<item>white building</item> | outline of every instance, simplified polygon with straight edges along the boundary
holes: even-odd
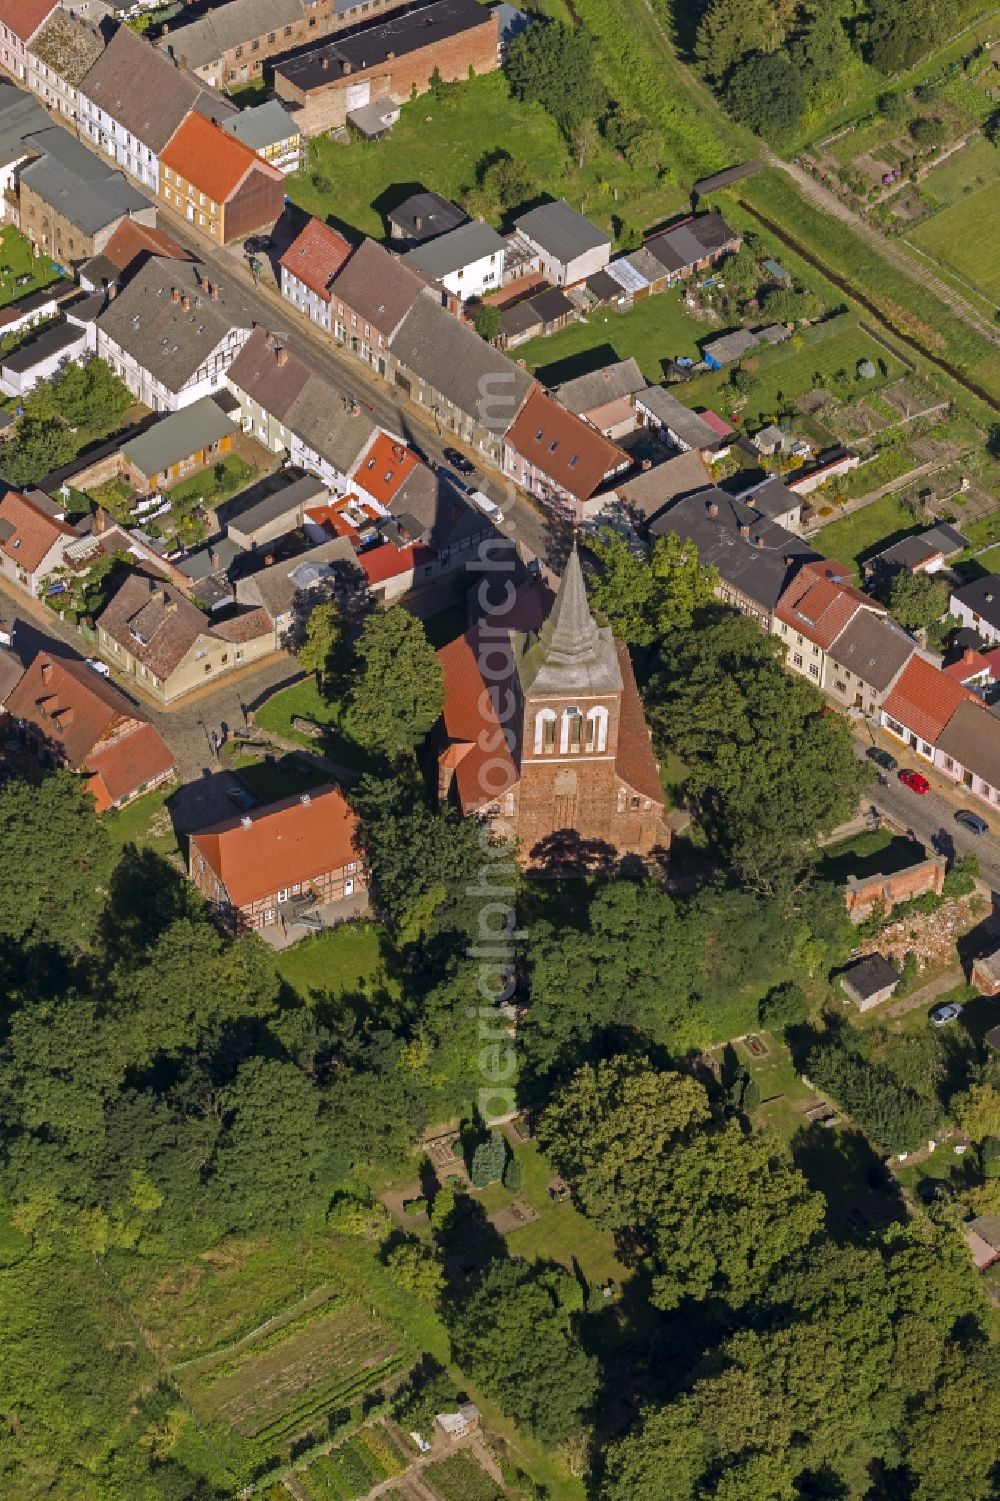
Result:
[[[611,238],[561,199],[533,209],[516,220],[514,226],[519,235],[530,244],[539,256],[540,269],[549,281],[558,286],[569,286],[582,282],[608,265],[612,243]]]
[[[416,272],[441,284],[448,292],[464,301],[498,289],[502,285],[506,244],[503,238],[486,223],[476,220],[465,224],[432,239],[405,254],[403,260]]]

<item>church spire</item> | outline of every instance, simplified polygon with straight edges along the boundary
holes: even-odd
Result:
[[[581,664],[595,657],[599,641],[599,633],[589,606],[583,574],[575,540],[563,574],[552,610],[540,630],[538,639],[543,659],[551,665],[570,665]]]

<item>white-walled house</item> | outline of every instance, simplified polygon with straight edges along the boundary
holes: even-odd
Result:
[[[582,282],[608,265],[612,243],[611,238],[565,202],[561,200],[542,205],[529,211],[515,221],[514,228],[538,253],[541,271],[549,281],[558,286],[570,286]]]
[[[991,574],[978,579],[953,592],[950,599],[949,612],[960,620],[963,626],[975,630],[980,637],[994,645],[1000,645],[1000,574]]]
[[[405,254],[402,260],[416,272],[441,284],[448,292],[464,301],[498,289],[502,285],[506,241],[482,220],[469,222],[430,240]]]
[[[0,4],[0,63],[5,71],[18,80],[26,80],[28,71],[28,49],[31,42],[41,30],[48,18],[57,7],[59,0],[3,0]]]

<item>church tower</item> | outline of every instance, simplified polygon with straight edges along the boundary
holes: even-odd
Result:
[[[562,833],[580,840],[619,845],[616,812],[619,801],[616,774],[624,683],[618,648],[608,628],[598,628],[589,607],[581,564],[574,544],[550,614],[538,632],[516,636],[512,644],[521,711],[517,829],[523,855],[530,862],[540,842]]]

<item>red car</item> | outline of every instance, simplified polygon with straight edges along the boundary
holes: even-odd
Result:
[[[912,790],[921,795],[928,793],[930,789],[930,785],[928,779],[920,773],[910,769],[903,769],[898,772],[898,779]]]

